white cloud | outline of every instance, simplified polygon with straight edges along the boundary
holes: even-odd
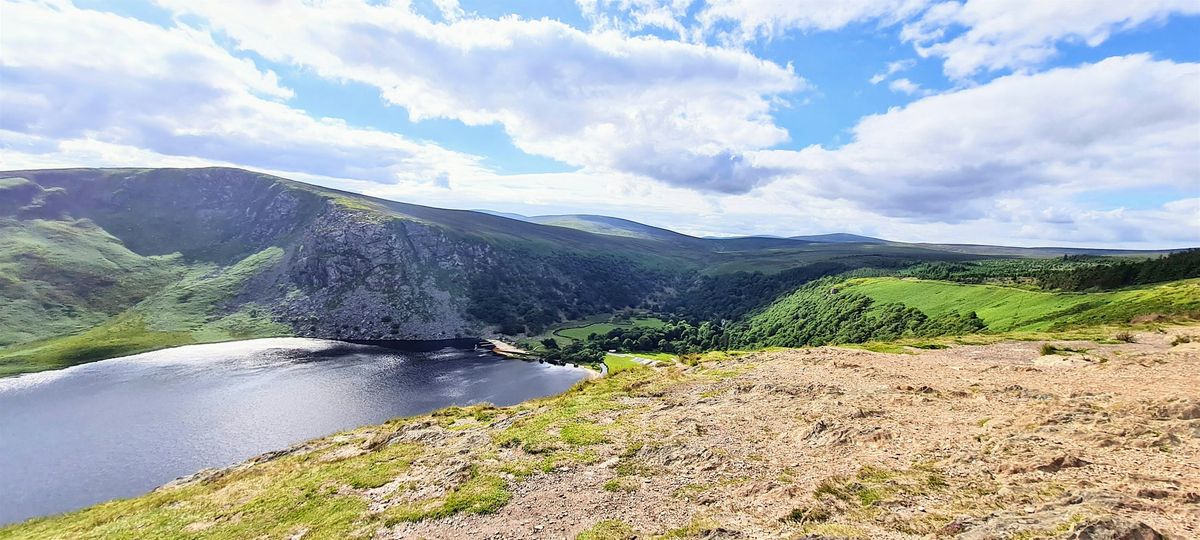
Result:
[[[918,84],[906,78],[901,78],[892,81],[889,85],[889,89],[895,92],[899,92],[909,95],[915,95],[919,94],[923,95],[928,93],[928,91],[924,89]]]
[[[521,150],[591,170],[636,173],[677,185],[727,192],[742,192],[769,181],[777,171],[759,166],[745,153],[787,141],[788,133],[774,123],[770,113],[777,96],[804,88],[804,81],[790,70],[745,52],[611,32],[587,33],[553,20],[467,18],[448,23],[432,22],[401,7],[351,2],[318,5],[293,1],[248,4],[204,3],[162,0],[171,9],[200,16],[235,40],[239,46],[276,61],[305,66],[323,77],[361,82],[377,87],[386,101],[405,107],[413,119],[450,118],[472,125],[499,123]],[[272,26],[258,24],[264,20],[286,20],[289,24]]]
[[[835,150],[814,146],[798,152],[769,151],[756,156],[762,165],[798,171],[796,177],[779,182],[773,189],[803,190],[843,199],[881,215],[922,220],[956,222],[996,215],[995,199],[1019,194],[1023,197],[1049,196],[1056,200],[1089,190],[1159,185],[1197,192],[1200,175],[1200,100],[1200,64],[1153,60],[1148,55],[1131,55],[1073,68],[1062,68],[1032,75],[1019,74],[998,78],[985,85],[927,97],[885,113],[864,118],[853,128],[854,141]]]
[[[781,36],[790,31],[833,30],[842,28],[850,24],[877,21],[888,25],[904,20],[921,11],[930,0],[709,0],[697,18],[710,32],[724,24],[729,24],[734,27],[725,33],[725,38],[735,42],[744,42],[762,38],[770,39]]]
[[[481,172],[477,158],[386,132],[354,128],[337,119],[316,119],[284,103],[293,93],[280,85],[274,73],[258,69],[251,61],[233,57],[204,32],[185,27],[166,28],[107,13],[77,9],[65,2],[2,2],[3,31],[0,35],[0,74],[5,82],[0,97],[0,124],[6,153],[34,148],[135,147],[157,155],[175,156],[275,170],[378,179],[384,181],[433,179]],[[19,140],[22,147],[9,146]]]
[[[1114,33],[1129,30],[1150,22],[1160,22],[1173,14],[1200,14],[1200,3],[1195,0],[1064,0],[968,0],[962,3],[945,2],[932,7],[916,20],[905,25],[901,36],[915,43],[921,55],[945,58],[945,73],[954,78],[970,77],[978,72],[1007,69],[1022,70],[1041,65],[1057,53],[1057,44],[1063,42],[1081,43],[1094,47],[1104,42]]]
[[[885,70],[871,77],[868,81],[874,85],[879,83],[885,80],[892,75],[910,69],[916,65],[916,61],[911,59],[895,61],[887,63]]]
[[[740,44],[762,39],[775,39],[794,31],[833,31],[855,24],[868,23],[886,26],[902,24],[901,39],[913,43],[920,55],[943,58],[945,73],[954,79],[966,79],[982,71],[1025,70],[1038,67],[1055,56],[1060,43],[1079,43],[1094,47],[1106,41],[1111,35],[1164,20],[1175,14],[1200,15],[1200,2],[1193,0],[841,0],[709,0],[698,13],[691,34],[714,36],[720,41]],[[683,12],[674,12],[676,25],[684,25]],[[872,78],[872,85],[884,81],[889,74]],[[688,28],[677,30],[682,35],[690,35]]]
[[[661,28],[675,33],[684,41],[698,36],[688,30],[685,24],[688,9],[696,0],[575,0],[581,12],[597,28],[631,33],[651,28]]]
[[[465,12],[461,7],[458,0],[433,0],[444,20],[455,20],[464,16]]]
[[[167,28],[59,3],[3,2],[0,38],[0,168],[76,166],[162,166],[233,165],[396,199],[447,207],[500,209],[528,213],[602,212],[697,234],[801,234],[842,230],[910,241],[975,242],[1163,247],[1200,244],[1200,196],[1200,107],[1200,66],[1135,55],[1041,73],[1020,73],[934,96],[859,121],[847,146],[796,151],[762,150],[788,138],[770,115],[779,97],[806,84],[791,68],[760,60],[746,52],[623,34],[631,28],[669,28],[684,17],[680,0],[597,0],[597,10],[642,9],[644,16],[589,33],[552,21],[474,19],[452,1],[436,2],[445,22],[432,22],[401,7],[345,2],[314,5],[277,1],[265,4],[189,3],[204,17]],[[294,63],[326,78],[370,83],[416,118],[455,118],[472,125],[500,123],[520,148],[583,167],[570,173],[497,176],[479,166],[478,158],[391,133],[353,127],[337,119],[316,119],[288,104],[293,94],[271,72],[226,50],[195,20],[206,20],[245,47],[273,61]],[[746,2],[747,20],[717,17],[712,28],[772,37],[787,29],[813,30],[895,18],[866,3],[811,3],[804,13],[783,2],[771,23],[768,2]],[[1156,208],[1104,208],[1072,201],[1095,190],[1134,190],[1152,184],[1190,195]],[[922,26],[921,47],[953,43],[933,26]],[[912,59],[889,63],[877,84],[913,66]],[[901,77],[888,87],[922,96],[924,89]],[[935,54],[953,64],[956,53],[949,45]],[[1019,47],[993,57],[1025,54]],[[712,2],[734,13],[733,2]]]

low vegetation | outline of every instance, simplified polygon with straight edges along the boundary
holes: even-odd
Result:
[[[1093,326],[1112,323],[1127,323],[1139,316],[1154,315],[1187,317],[1200,313],[1200,280],[1186,280],[1157,285],[1142,286],[1108,292],[1086,293],[1062,293],[1024,290],[1019,288],[989,285],[971,285],[933,281],[882,277],[851,280],[840,290],[865,296],[879,303],[900,303],[919,310],[933,318],[962,313],[968,310],[975,312],[989,330],[995,332],[1060,330],[1074,327]]]
[[[271,320],[270,311],[250,303],[240,305],[236,311],[228,311],[228,303],[254,275],[278,261],[282,254],[280,248],[269,248],[223,268],[211,262],[176,268],[176,281],[143,292],[146,296],[131,308],[116,314],[81,332],[64,336],[25,342],[0,349],[0,376],[65,367],[81,363],[187,344],[284,335],[290,334],[290,329]]]

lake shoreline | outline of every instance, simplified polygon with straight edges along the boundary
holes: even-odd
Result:
[[[444,409],[488,403],[501,407],[562,393],[593,374],[590,370],[532,362],[502,362],[489,349],[443,347],[432,351],[406,352],[376,345],[306,338],[267,338],[166,349],[23,375],[0,381],[0,430],[13,436],[0,439],[0,462],[14,464],[0,469],[0,483],[14,488],[0,495],[0,523],[13,523],[33,517],[74,510],[115,498],[136,496],[206,469],[220,468],[344,431]],[[93,449],[83,457],[71,448]]]

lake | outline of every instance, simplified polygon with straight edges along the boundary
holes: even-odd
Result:
[[[255,455],[335,432],[446,407],[487,402],[502,406],[562,392],[587,375],[583,369],[502,359],[486,351],[449,347],[420,351],[405,351],[317,339],[279,338],[182,347],[86,364],[61,370],[0,379],[0,524],[81,508],[110,499],[135,496],[203,468],[229,466]]]

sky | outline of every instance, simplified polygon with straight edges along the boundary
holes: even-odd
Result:
[[[1147,248],[1200,247],[1200,0],[522,0],[326,0],[126,0],[0,1],[0,168],[236,166],[404,202],[535,215],[583,213],[622,217],[695,235],[795,235],[846,231],[902,241]]]

